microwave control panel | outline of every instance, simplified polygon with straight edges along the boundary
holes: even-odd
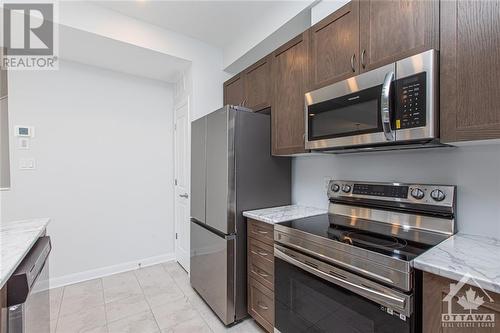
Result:
[[[426,72],[422,72],[411,76],[399,79],[396,82],[396,91],[398,96],[396,104],[395,127],[397,129],[405,129],[426,126]]]

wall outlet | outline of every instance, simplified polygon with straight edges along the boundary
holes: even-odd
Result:
[[[19,164],[19,169],[24,170],[32,170],[36,169],[36,162],[34,158],[23,158],[25,159],[20,159]]]

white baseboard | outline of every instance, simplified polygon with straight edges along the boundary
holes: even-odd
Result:
[[[86,271],[66,275],[50,279],[50,289],[55,288],[103,277],[140,268],[154,265],[175,260],[175,253],[170,253],[162,255],[146,258],[133,261]]]

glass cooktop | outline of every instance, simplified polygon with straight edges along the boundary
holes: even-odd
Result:
[[[432,247],[432,245],[419,243],[401,236],[391,234],[396,231],[391,225],[374,222],[353,221],[340,215],[325,214],[316,216],[278,223],[280,225],[318,236],[327,238],[347,244],[403,260],[408,261],[412,260]]]

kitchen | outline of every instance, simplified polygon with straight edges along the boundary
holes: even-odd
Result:
[[[136,2],[60,3],[59,10],[60,69],[52,71],[2,71],[2,129],[2,220],[1,233],[2,333],[30,329],[30,318],[39,313],[31,306],[39,293],[50,308],[37,323],[48,323],[52,332],[262,332],[496,332],[499,324],[500,186],[500,139],[498,83],[500,2],[494,1],[359,1],[202,3]],[[228,28],[203,16],[197,27],[181,27],[182,17],[201,13],[275,20],[265,32],[247,25],[219,35]],[[37,277],[40,293],[22,264],[36,258],[50,261],[50,270],[36,260]],[[239,42],[221,51],[209,42],[232,35]],[[102,49],[100,60],[83,44]],[[15,278],[26,279],[22,293]],[[24,320],[11,319],[26,311]],[[44,272],[50,271],[47,288]]]

